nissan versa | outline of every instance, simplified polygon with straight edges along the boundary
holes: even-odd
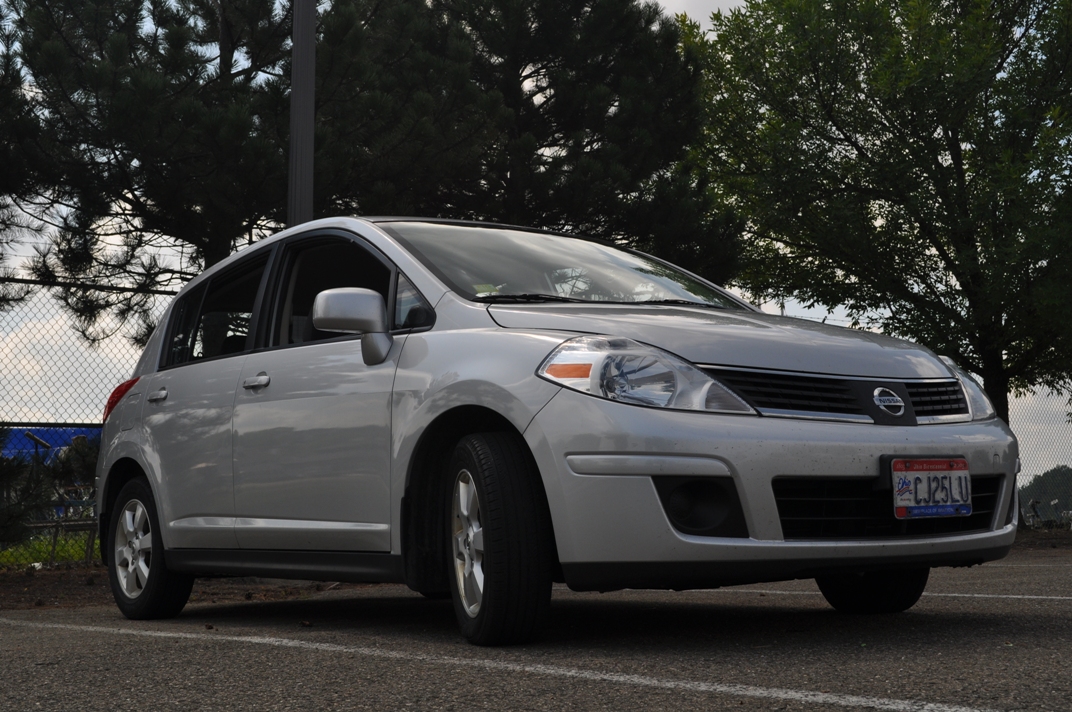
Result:
[[[519,643],[538,633],[549,610],[552,581],[580,591],[650,588],[686,589],[813,577],[833,608],[852,613],[899,613],[919,600],[932,567],[973,565],[1005,556],[1015,535],[1017,442],[978,384],[950,362],[909,341],[763,313],[717,286],[659,259],[592,240],[500,225],[400,218],[340,218],[311,222],[256,243],[192,279],[171,303],[129,379],[107,401],[98,483],[100,530],[116,603],[130,619],[176,616],[187,602],[195,575],[246,575],[405,584],[428,597],[451,597],[462,634],[475,644]]]

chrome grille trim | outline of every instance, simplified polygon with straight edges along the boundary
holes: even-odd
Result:
[[[917,416],[916,420],[918,425],[928,425],[948,423],[971,422],[972,418],[971,414],[956,414],[953,415]]]
[[[778,409],[759,408],[760,414],[770,417],[828,421],[845,422],[859,424],[874,424],[874,420],[866,415],[846,413],[835,413]]]

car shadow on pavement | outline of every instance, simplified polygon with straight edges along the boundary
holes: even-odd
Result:
[[[963,646],[1028,644],[1040,632],[1027,610],[1021,616],[1003,606],[1000,610],[923,603],[906,613],[881,616],[857,616],[840,614],[827,607],[819,596],[774,596],[763,598],[749,592],[745,601],[701,598],[688,593],[634,592],[610,594],[566,594],[554,598],[549,622],[537,641],[528,647],[543,649],[569,648],[597,650],[608,647],[693,652],[724,648],[804,648],[910,646],[926,648],[933,644]],[[180,626],[195,624],[226,632],[284,637],[301,631],[339,634],[339,643],[353,642],[351,636],[451,645],[460,643],[451,600],[427,600],[400,587],[386,587],[381,592],[373,588],[358,595],[319,595],[302,600],[190,605],[174,623]]]

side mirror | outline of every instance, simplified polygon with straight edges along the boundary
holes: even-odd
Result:
[[[319,292],[314,301],[312,315],[313,324],[318,330],[344,333],[362,333],[362,358],[367,365],[375,365],[385,361],[393,341],[388,333],[386,308],[382,295],[372,290],[361,288],[337,288]]]

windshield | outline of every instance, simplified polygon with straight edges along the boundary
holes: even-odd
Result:
[[[398,239],[453,290],[467,299],[481,301],[567,301],[621,303],[661,302],[677,304],[685,302],[716,308],[743,309],[740,304],[711,286],[668,265],[643,256],[587,240],[505,228],[413,222],[392,222],[378,224]]]

